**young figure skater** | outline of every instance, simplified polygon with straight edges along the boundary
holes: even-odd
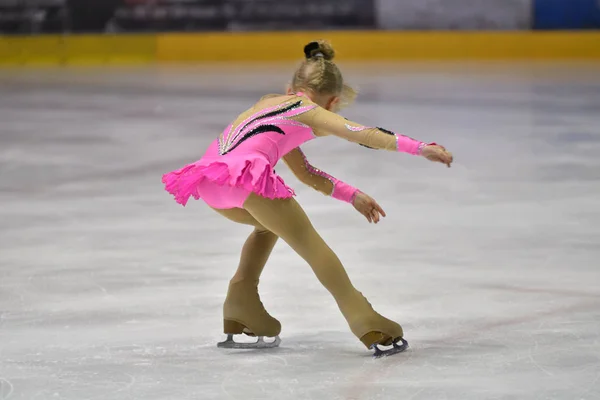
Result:
[[[333,61],[334,49],[324,40],[305,45],[305,59],[295,73],[287,95],[267,95],[238,117],[215,139],[201,159],[178,170],[165,174],[162,181],[178,203],[185,206],[190,197],[203,200],[218,213],[235,222],[255,227],[243,246],[239,266],[230,283],[223,310],[225,342],[219,343],[219,347],[274,347],[279,345],[280,322],[265,310],[258,293],[259,278],[277,240],[282,237],[312,268],[318,279],[333,296],[354,335],[377,356],[399,352],[407,347],[401,326],[377,313],[363,295],[352,284],[341,262],[315,230],[306,214],[293,197],[294,192],[273,169],[281,157],[300,181],[331,197],[351,204],[371,222],[377,223],[385,214],[381,207],[368,195],[312,166],[298,146],[312,139],[333,135],[367,147],[418,155],[450,166],[454,158],[444,148],[433,143],[427,144],[381,128],[367,127],[350,121],[334,113],[355,97],[354,91],[344,83],[341,72]],[[256,343],[242,344],[232,341],[233,334],[243,334],[260,337]],[[269,344],[263,340],[264,336],[276,338]],[[378,346],[394,346],[381,352]]]

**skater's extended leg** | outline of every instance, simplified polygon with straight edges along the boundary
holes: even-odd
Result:
[[[396,323],[383,317],[374,311],[371,306],[361,293],[353,286],[344,268],[339,259],[315,230],[306,214],[297,202],[293,199],[270,200],[251,193],[243,207],[263,226],[287,242],[301,257],[307,261],[320,281],[333,296],[338,304],[352,331],[368,347],[374,343],[390,344],[392,340],[403,337],[402,328]]]
[[[243,247],[238,268],[229,285],[227,297],[224,304],[224,330],[226,334],[246,333],[259,336],[277,336],[281,330],[281,324],[267,313],[260,299],[258,292],[259,278],[278,239],[277,235],[266,229],[251,216],[245,209],[228,209],[224,210],[214,209],[219,213],[234,222],[254,226],[254,231],[250,234]]]

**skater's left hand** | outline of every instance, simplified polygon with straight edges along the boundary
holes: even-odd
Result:
[[[375,200],[366,194],[361,192],[359,192],[355,197],[353,203],[354,208],[365,216],[369,223],[378,223],[380,220],[380,216],[385,217],[386,215],[384,211]]]
[[[435,162],[439,162],[445,164],[449,169],[453,161],[453,155],[442,146],[433,144],[435,145],[429,145],[423,148],[421,155],[431,161]]]

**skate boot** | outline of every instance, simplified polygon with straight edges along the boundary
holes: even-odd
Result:
[[[376,358],[387,356],[401,352],[408,348],[408,343],[403,338],[403,329],[399,324],[384,317],[375,311],[372,306],[362,294],[358,290],[352,300],[348,301],[344,301],[344,308],[342,311],[346,318],[352,331],[368,349],[372,349]],[[378,346],[382,346],[391,347],[385,350],[381,350]]]
[[[223,309],[224,321],[224,332],[227,336],[227,340],[223,342],[218,343],[218,347],[231,348],[265,348],[278,347],[281,341],[278,335],[281,330],[281,325],[279,321],[268,314],[260,300],[258,292],[258,281],[239,281],[230,283],[228,292]],[[233,340],[233,335],[238,334],[245,334],[249,336],[258,336],[258,341],[254,343],[238,343]],[[264,342],[264,336],[276,338],[271,342]]]

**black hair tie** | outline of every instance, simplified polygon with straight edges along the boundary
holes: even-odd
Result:
[[[313,52],[320,49],[320,46],[318,42],[311,42],[304,47],[304,52],[306,59],[309,59],[313,57]]]

